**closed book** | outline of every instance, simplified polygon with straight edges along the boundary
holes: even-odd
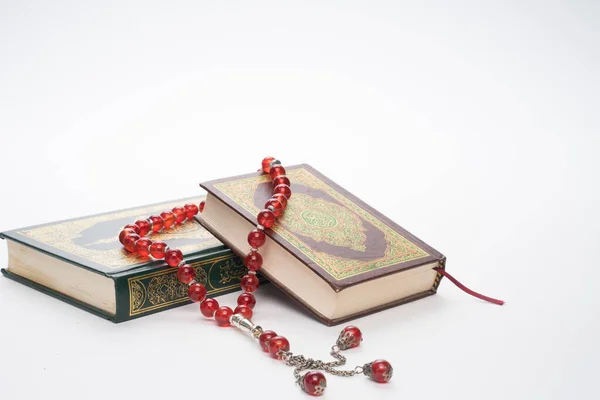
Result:
[[[264,229],[268,239],[260,251],[263,257],[262,274],[327,325],[332,325],[434,294],[440,283],[446,259],[443,255],[308,165],[299,165],[286,168],[291,184],[292,193],[284,213],[271,229]],[[271,196],[273,188],[270,175],[258,172],[250,174],[212,181],[200,184],[208,193],[204,210],[198,217],[203,225],[238,254],[242,256],[251,250],[247,240],[248,232],[257,226],[256,216]]]
[[[1,272],[7,277],[85,310],[115,322],[120,322],[190,303],[187,294],[187,285],[179,282],[176,275],[177,269],[167,266],[163,260],[144,259],[126,252],[117,238],[123,226],[187,203],[199,204],[203,197],[173,201],[13,230],[0,234],[8,243],[8,267]],[[205,284],[209,297],[240,290],[240,279],[247,271],[240,259],[194,219],[152,235],[152,239],[165,241],[170,247],[182,250],[186,262],[196,269],[196,281]]]

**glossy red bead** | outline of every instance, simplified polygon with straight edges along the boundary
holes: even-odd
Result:
[[[253,229],[248,235],[248,241],[249,245],[253,248],[258,248],[264,245],[266,240],[266,236],[264,232],[263,231],[258,229]]]
[[[251,251],[245,258],[245,264],[248,269],[252,271],[256,271],[260,269],[263,263],[263,258],[259,253],[255,251]]]
[[[282,357],[277,353],[280,351],[290,351],[290,346],[289,342],[285,337],[281,336],[275,336],[268,341],[267,344],[270,355],[274,358],[279,359]]]
[[[171,249],[167,251],[166,251],[164,256],[166,264],[172,267],[178,267],[179,265],[183,260],[183,256],[182,252],[178,249]]]
[[[181,224],[186,218],[186,214],[185,210],[181,207],[175,207],[172,209],[172,213],[175,215],[175,219],[177,224]]]
[[[278,194],[282,194],[289,200],[292,194],[291,189],[288,185],[285,185],[281,184],[274,187],[273,192],[275,194],[280,193]]]
[[[342,330],[338,338],[337,343],[340,348],[345,349],[351,348],[358,347],[362,339],[362,334],[359,328],[353,325],[349,325]]]
[[[135,224],[128,224],[122,229],[130,229],[134,230],[136,234],[140,235],[140,227]]]
[[[123,244],[126,250],[131,253],[135,253],[135,244],[140,238],[140,236],[134,233],[131,234],[127,235],[126,235],[124,239]]]
[[[270,199],[265,203],[265,208],[268,209],[270,205],[274,210],[273,212],[275,217],[279,217],[282,215],[283,211],[283,206],[279,200],[277,199]]]
[[[155,241],[150,247],[150,253],[154,258],[159,259],[163,259],[165,256],[165,251],[168,247],[166,243],[161,241]]]
[[[187,284],[189,283],[196,278],[196,272],[194,268],[187,264],[184,264],[179,266],[177,272],[177,276],[180,282]]]
[[[282,204],[284,211],[287,206],[287,199],[284,195],[279,193],[274,193],[276,194],[273,194],[272,198],[278,200]]]
[[[160,215],[163,220],[163,227],[166,229],[170,228],[171,226],[175,224],[176,220],[176,218],[175,214],[169,211],[165,211],[167,212],[162,212]]]
[[[135,225],[139,227],[139,235],[142,236],[142,237],[147,235],[151,230],[150,223],[146,220],[139,220],[135,222]]]
[[[243,317],[247,319],[251,319],[252,318],[253,312],[251,308],[247,306],[243,305],[238,305],[234,310],[234,314],[241,314]]]
[[[122,230],[119,235],[119,239],[120,243],[124,245],[124,240],[127,235],[132,234],[136,234],[136,232],[132,229],[127,228]]]
[[[393,373],[393,369],[391,365],[388,361],[384,360],[376,360],[370,364],[370,370],[369,376],[375,381],[379,383],[387,383],[392,377]]]
[[[261,348],[262,348],[264,352],[269,352],[269,349],[268,344],[269,340],[277,336],[277,333],[273,331],[269,330],[267,330],[262,333],[259,337],[259,344]]]
[[[286,173],[286,171],[284,167],[280,165],[275,165],[277,166],[272,167],[269,172],[270,175],[273,180],[280,176],[284,176]]]
[[[256,275],[251,274],[247,274],[241,278],[241,285],[242,289],[246,292],[252,292],[256,291],[259,285],[259,281]]]
[[[303,381],[304,385],[303,384],[304,391],[311,395],[315,396],[319,396],[323,394],[327,385],[325,376],[321,372],[315,371],[311,371],[304,375]]]
[[[200,307],[201,312],[204,316],[208,318],[212,318],[219,307],[219,303],[214,299],[210,298],[208,298],[201,302]]]
[[[197,206],[194,204],[186,204],[184,207],[185,213],[186,211],[186,216],[188,219],[192,219],[194,216],[198,214],[198,206]]]
[[[223,327],[231,325],[230,324],[230,318],[233,314],[233,310],[230,308],[226,306],[222,306],[215,311],[214,317],[218,325]]]
[[[237,304],[240,305],[245,305],[251,308],[252,309],[254,308],[256,304],[256,300],[253,294],[251,293],[246,292],[239,295],[237,300]]]
[[[159,232],[163,227],[163,221],[161,217],[159,216],[153,215],[155,216],[151,216],[148,218],[152,223],[152,228],[153,232]]]
[[[135,244],[135,252],[139,255],[143,257],[148,257],[150,253],[149,248],[152,244],[152,240],[147,238],[140,238]]]
[[[262,169],[264,173],[269,173],[270,171],[270,163],[276,158],[272,157],[267,157],[263,159],[262,164]]]
[[[200,202],[199,207],[199,211],[201,214],[204,210],[205,205],[205,201],[201,201],[203,202]]]
[[[288,177],[286,176],[279,176],[274,179],[273,180],[273,185],[274,187],[278,185],[283,184],[290,186],[291,186],[291,183]]]
[[[204,300],[206,296],[207,291],[206,288],[203,284],[197,283],[193,283],[195,284],[190,285],[188,289],[188,296],[192,301],[196,302],[200,302]]]
[[[266,210],[261,210],[257,216],[258,225],[259,224],[266,228],[269,228],[273,226],[275,222],[275,217],[274,213],[269,210],[264,209]]]

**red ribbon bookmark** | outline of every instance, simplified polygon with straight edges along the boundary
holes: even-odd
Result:
[[[476,292],[466,287],[450,274],[442,268],[433,268],[440,274],[447,278],[459,288],[468,294],[482,300],[495,304],[500,305],[504,305],[504,301],[486,296]]]

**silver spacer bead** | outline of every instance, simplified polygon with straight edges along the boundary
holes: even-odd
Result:
[[[260,230],[263,230],[264,232],[264,227],[262,225],[258,224],[257,224],[256,228]]]
[[[256,248],[251,248],[251,251],[254,252],[258,252],[258,249]]]
[[[188,286],[190,286],[196,283],[197,283],[195,279],[194,279],[188,283]]]
[[[266,208],[269,210],[274,213],[275,212],[275,208],[271,205],[270,205]]]
[[[149,218],[145,220],[149,223],[150,227],[150,232],[154,231],[153,230],[153,227],[154,225],[151,219]]]
[[[248,273],[248,274],[252,275],[256,275],[256,271],[249,270]]]
[[[277,159],[275,159],[270,162],[270,168],[272,168],[276,166],[280,166],[281,165],[281,161]]]

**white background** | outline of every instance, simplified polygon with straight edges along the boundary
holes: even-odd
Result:
[[[351,367],[380,357],[391,361],[396,373],[390,385],[378,385],[361,376],[350,379],[330,377],[326,398],[437,399],[596,399],[600,332],[598,282],[599,199],[599,4],[593,1],[485,2],[314,1],[294,2],[166,2],[2,1],[0,7],[0,231],[199,194],[200,181],[255,171],[264,156],[275,155],[286,165],[307,162],[447,255],[448,269],[470,287],[508,301],[502,308],[466,296],[445,279],[438,295],[355,321],[366,337],[360,348],[349,353]],[[8,280],[0,278],[0,399],[153,399],[224,398],[307,399],[294,383],[291,369],[259,352],[258,345],[234,329],[220,329],[202,318],[195,304],[116,325]],[[255,321],[288,337],[294,351],[325,358],[341,327],[327,328],[306,315],[273,287],[259,288]],[[234,304],[236,293],[219,298],[220,303]],[[6,260],[5,245],[0,246],[0,260]]]

